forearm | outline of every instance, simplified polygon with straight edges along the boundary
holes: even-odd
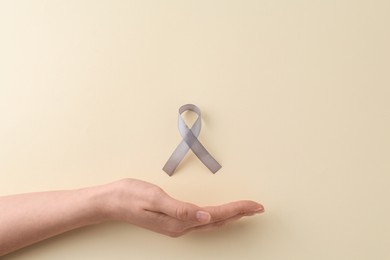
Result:
[[[2,197],[0,199],[0,256],[15,250],[64,232],[77,228],[101,222],[105,219],[100,208],[100,203],[102,195],[98,188],[89,188],[85,189],[66,191],[59,191],[32,193]]]

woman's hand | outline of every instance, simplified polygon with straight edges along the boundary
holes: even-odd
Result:
[[[222,226],[228,223],[239,219],[244,216],[250,216],[255,214],[264,212],[263,206],[255,202],[246,200],[238,201],[218,206],[200,207],[190,203],[179,201],[171,197],[158,186],[143,181],[132,179],[124,179],[101,187],[105,192],[105,200],[102,201],[101,209],[106,218],[113,220],[125,221],[132,224],[163,234],[173,237],[177,237],[195,230],[211,230]]]
[[[108,220],[124,221],[150,230],[174,237],[179,236],[194,230],[207,230],[216,228],[245,216],[263,212],[263,207],[258,203],[251,201],[239,201],[220,206],[200,207],[193,204],[175,200],[158,187],[149,183],[132,179],[125,179],[113,183],[95,187],[73,190],[30,193],[0,197],[0,256],[70,230],[99,223]]]

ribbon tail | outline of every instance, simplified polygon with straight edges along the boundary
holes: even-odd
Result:
[[[189,150],[190,149],[188,145],[186,144],[184,140],[182,140],[180,144],[179,144],[171,155],[162,169],[170,176],[172,176],[172,175]]]
[[[222,167],[211,155],[190,130],[185,137],[184,139],[187,144],[194,153],[207,168],[214,174]]]

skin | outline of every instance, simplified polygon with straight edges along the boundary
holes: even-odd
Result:
[[[199,231],[212,230],[239,219],[244,216],[250,216],[264,212],[263,206],[253,201],[243,200],[217,206],[201,207],[190,203],[179,201],[171,197],[158,186],[143,181],[132,179],[124,179],[105,185],[75,190],[40,192],[0,197],[0,256],[7,254],[16,250],[70,230],[107,221],[123,221],[156,232],[172,237],[178,237],[192,231]]]

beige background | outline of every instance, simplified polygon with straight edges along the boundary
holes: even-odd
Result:
[[[175,197],[203,205],[219,204],[239,199],[252,199],[263,203],[267,209],[264,215],[245,220],[219,231],[173,239],[121,223],[109,223],[68,233],[10,255],[3,259],[324,259],[388,259],[390,204],[390,103],[390,1],[279,1],[0,1],[0,191],[1,195],[33,191],[75,188],[103,183],[126,177],[138,178],[158,184]],[[213,176],[191,152],[171,179],[160,169],[181,139],[177,130],[177,109],[184,103],[196,103],[203,111],[203,128],[199,139],[224,167]]]

